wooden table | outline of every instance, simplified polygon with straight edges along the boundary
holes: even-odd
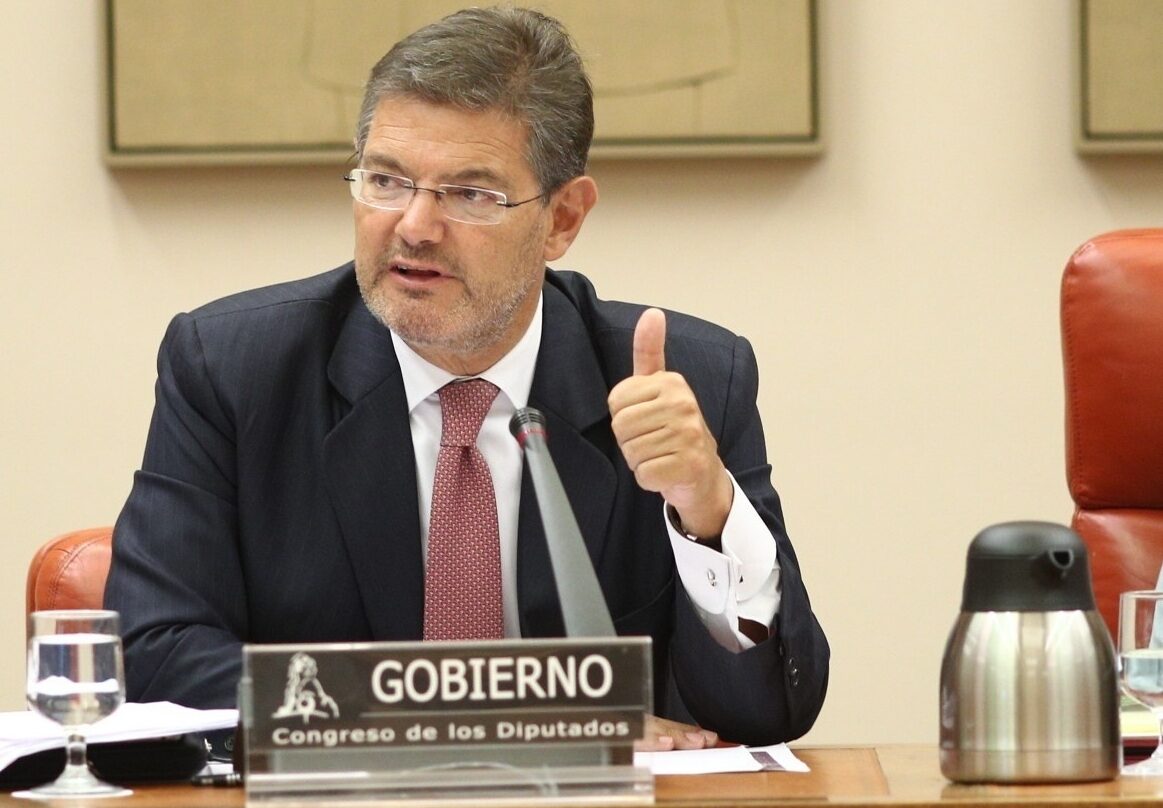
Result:
[[[691,776],[662,776],[656,780],[656,804],[662,807],[693,808],[697,806],[755,808],[770,806],[777,808],[861,808],[865,806],[952,806],[963,808],[1017,805],[1021,808],[1150,805],[1163,803],[1163,778],[1120,778],[1109,782],[1047,786],[969,786],[952,784],[941,775],[935,746],[883,746],[879,747],[794,747],[795,753],[813,770],[809,773],[757,773]],[[231,789],[172,785],[136,787],[134,796],[125,799],[79,800],[48,804],[92,808],[243,808],[246,794],[240,787]],[[28,808],[41,804],[0,794],[0,806]]]
[[[793,747],[794,753],[812,769],[809,774],[765,773],[658,778],[655,785],[658,805],[686,806],[807,808],[825,805],[831,808],[862,808],[866,806],[954,806],[964,808],[1016,805],[1026,808],[1045,806],[1090,806],[1159,805],[1163,800],[1163,778],[1120,778],[1109,782],[1046,786],[958,785],[947,781],[940,772],[936,746],[884,746],[852,748],[830,747]]]

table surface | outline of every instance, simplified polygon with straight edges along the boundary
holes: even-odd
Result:
[[[769,772],[688,776],[661,776],[656,779],[656,805],[688,808],[699,806],[755,808],[762,806],[793,808],[825,805],[840,808],[871,806],[953,806],[957,807],[1017,805],[1026,808],[1049,806],[1159,805],[1163,798],[1163,778],[1120,778],[1106,782],[1063,785],[1012,786],[952,784],[940,774],[936,746],[918,745],[896,745],[873,747],[792,747],[798,757],[812,769],[810,773]],[[242,788],[197,787],[184,785],[137,786],[133,796],[121,799],[77,800],[50,804],[95,808],[243,808],[246,794]],[[0,806],[28,808],[39,804],[0,793]]]

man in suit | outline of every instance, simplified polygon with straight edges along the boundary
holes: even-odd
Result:
[[[562,636],[562,619],[530,481],[506,425],[516,408],[533,405],[547,417],[549,442],[618,633],[653,636],[658,714],[697,721],[705,730],[657,719],[648,723],[647,745],[656,748],[697,748],[723,737],[758,744],[799,737],[813,724],[826,690],[829,648],[810,606],[771,481],[756,403],[757,369],[748,341],[693,317],[600,300],[585,277],[545,267],[565,253],[597,199],[596,183],[584,173],[593,126],[591,89],[579,58],[559,23],[534,11],[491,9],[459,12],[398,42],[371,72],[356,136],[357,168],[350,173],[356,228],[355,261],[319,276],[235,295],[174,319],[160,349],[156,404],[143,463],[116,528],[106,604],[123,612],[128,698],[214,707],[234,704],[242,643]],[[484,379],[489,390],[475,447],[487,465],[488,506],[480,520],[483,549],[446,544],[441,464],[445,393],[468,380]],[[483,628],[438,628],[480,614]]]

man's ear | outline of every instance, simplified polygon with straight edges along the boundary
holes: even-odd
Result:
[[[576,237],[587,214],[598,201],[597,184],[590,176],[580,176],[572,179],[553,194],[550,203],[550,228],[546,235],[543,260],[550,261],[558,259],[565,253]]]

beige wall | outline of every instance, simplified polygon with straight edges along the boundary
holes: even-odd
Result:
[[[563,266],[586,271],[606,297],[645,300],[703,315],[752,337],[761,361],[761,396],[775,478],[815,605],[834,648],[830,696],[811,741],[934,741],[940,657],[959,602],[965,548],[977,529],[1012,518],[1069,519],[1063,472],[1060,354],[1056,307],[1060,272],[1071,250],[1091,234],[1118,227],[1159,224],[1163,206],[1163,157],[1081,159],[1071,141],[1073,1],[821,0],[822,91],[828,150],[819,160],[601,163],[593,167],[603,198]],[[143,170],[110,173],[99,160],[100,34],[97,4],[66,0],[6,2],[0,44],[4,107],[0,353],[5,388],[0,402],[0,525],[10,564],[0,572],[0,710],[21,706],[24,563],[39,542],[57,532],[114,520],[139,460],[151,406],[155,349],[171,314],[233,290],[313,273],[344,261],[350,253],[350,209],[336,168]]]

